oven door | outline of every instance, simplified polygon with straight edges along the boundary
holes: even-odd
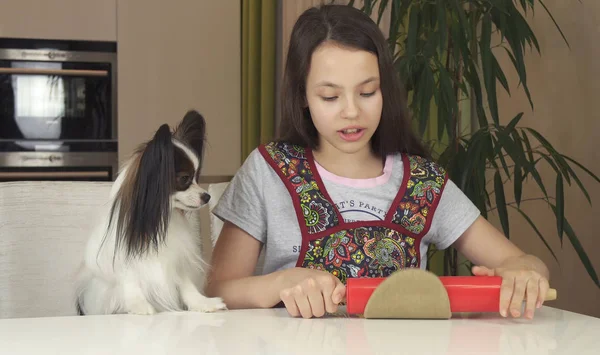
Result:
[[[0,153],[0,182],[17,181],[114,181],[117,173],[116,158],[117,153],[108,152],[84,153],[12,152],[7,153]]]
[[[106,53],[63,51],[0,49],[0,144],[3,151],[43,151],[106,150],[111,142],[115,146],[109,150],[116,150],[117,135],[116,114],[116,53]],[[87,145],[86,149],[78,149],[77,146]]]

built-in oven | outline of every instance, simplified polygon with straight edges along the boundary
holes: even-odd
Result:
[[[117,103],[117,62],[116,43],[100,42],[65,41],[0,38],[0,181],[31,180],[114,180],[117,172],[118,158]]]

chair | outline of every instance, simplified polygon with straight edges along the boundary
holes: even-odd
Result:
[[[14,318],[75,315],[74,291],[74,278],[80,265],[88,238],[88,231],[95,219],[98,209],[107,203],[112,182],[98,182],[27,181],[23,182],[0,182],[0,318]],[[212,245],[208,236],[219,234],[220,226],[212,219],[208,220],[209,209],[204,208],[190,220],[203,238],[202,243],[205,256],[210,256]],[[208,190],[212,192],[211,205],[216,204],[226,184],[208,185]],[[219,229],[213,233],[205,227],[212,223]]]

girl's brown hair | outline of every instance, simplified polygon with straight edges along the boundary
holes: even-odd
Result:
[[[393,60],[385,39],[378,26],[362,11],[347,5],[324,5],[306,10],[298,19],[292,30],[284,74],[281,108],[281,121],[279,129],[278,140],[314,149],[318,147],[318,133],[312,121],[309,110],[305,107],[306,79],[309,71],[312,54],[317,47],[326,41],[330,41],[345,47],[368,51],[376,55],[378,60],[381,90],[383,101],[382,116],[378,127],[371,140],[372,150],[380,157],[402,152],[429,157],[429,153],[420,140],[416,137],[411,128],[406,101],[405,91],[393,66]]]

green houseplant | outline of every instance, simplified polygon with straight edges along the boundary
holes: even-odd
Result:
[[[564,215],[564,184],[576,183],[591,205],[590,196],[575,171],[574,167],[590,175],[599,183],[599,178],[575,160],[558,152],[544,136],[532,128],[518,126],[524,113],[519,113],[506,125],[501,124],[498,110],[497,83],[510,94],[507,78],[496,57],[497,51],[505,51],[509,56],[532,108],[533,104],[528,86],[524,58],[528,50],[540,51],[538,40],[526,20],[527,13],[541,7],[552,20],[567,46],[567,40],[548,9],[541,0],[364,0],[361,10],[377,19],[378,25],[386,10],[390,11],[389,46],[394,54],[395,66],[404,82],[415,127],[422,134],[434,130],[430,142],[434,156],[447,170],[450,176],[475,204],[486,218],[492,210],[496,210],[504,233],[510,238],[508,210],[513,208],[524,218],[556,259],[555,253],[530,217],[522,210],[522,204],[536,200],[543,201],[551,207],[556,218],[556,230],[562,244],[564,234],[568,238],[593,281],[600,287],[599,279],[574,230]],[[457,275],[460,260],[455,249],[444,250],[444,275]],[[555,191],[548,191],[538,170],[539,164],[549,164],[556,175]],[[522,200],[523,184],[527,179],[534,179],[540,197]],[[354,6],[354,0],[350,0],[347,5]]]

